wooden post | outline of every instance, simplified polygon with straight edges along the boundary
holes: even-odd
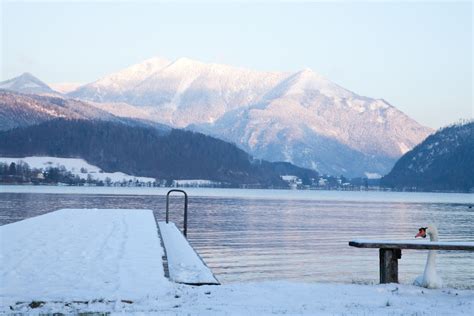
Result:
[[[397,249],[379,248],[380,270],[380,283],[398,283],[398,261],[401,257],[401,249]]]

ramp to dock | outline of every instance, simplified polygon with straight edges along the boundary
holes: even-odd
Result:
[[[159,222],[159,228],[166,252],[170,279],[175,282],[193,285],[217,285],[219,283],[209,268],[205,264],[203,260],[199,256],[178,229],[173,222]]]

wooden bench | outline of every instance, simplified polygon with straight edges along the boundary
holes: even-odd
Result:
[[[401,250],[404,249],[433,250],[447,250],[470,251],[474,251],[474,242],[441,242],[419,241],[401,241],[367,240],[354,240],[349,242],[349,246],[361,248],[379,248],[380,283],[398,283],[398,261],[401,257]]]

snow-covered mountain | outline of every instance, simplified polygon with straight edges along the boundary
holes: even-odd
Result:
[[[305,70],[286,79],[268,93],[257,104],[231,111],[212,124],[198,124],[192,128],[241,144],[244,149],[259,157],[266,159],[290,161],[298,165],[312,168],[324,173],[350,175],[350,176],[374,173],[385,174],[397,158],[425,138],[430,130],[421,126],[385,101],[363,97],[342,88],[309,70]]]
[[[119,116],[143,117],[176,127],[186,127],[213,135],[235,143],[258,158],[288,161],[326,173],[352,176],[374,173],[384,174],[389,171],[395,160],[425,138],[432,130],[422,126],[382,99],[375,99],[358,95],[338,85],[309,69],[293,73],[256,71],[224,65],[199,62],[184,57],[172,62],[162,58],[153,58],[83,86],[69,94],[70,97],[97,102],[106,102],[108,105],[95,105]]]
[[[382,99],[375,99],[358,95],[338,85],[309,69],[293,73],[257,71],[224,65],[200,62],[186,58],[182,58],[172,61],[159,57],[155,57],[84,85],[69,93],[65,97],[82,100],[80,113],[86,108],[98,115],[148,120],[181,128],[185,127],[212,135],[235,143],[256,157],[274,161],[284,160],[325,173],[349,176],[362,176],[366,174],[384,174],[389,171],[396,159],[422,141],[432,130],[422,126]],[[53,90],[31,75],[25,74],[17,78],[3,82],[1,88],[30,93],[51,94]],[[37,113],[38,117],[51,114],[42,113],[44,109]],[[34,84],[43,89],[29,90]],[[17,121],[27,114],[21,112]]]
[[[107,76],[95,82],[86,85],[70,93],[68,96],[96,102],[120,102],[139,107],[147,112],[151,119],[177,127],[185,127],[190,124],[213,122],[230,110],[256,102],[287,75],[281,73],[261,72],[215,64],[208,64],[186,58],[181,58],[173,62],[160,58],[154,58]]]
[[[59,93],[50,88],[48,85],[29,73],[24,73],[17,77],[1,82],[0,83],[0,89],[10,90],[22,93],[35,94],[59,95]]]
[[[170,63],[168,60],[158,57],[157,57],[146,60],[139,64],[134,65],[118,72],[106,76],[92,83],[84,85],[69,93],[70,97],[99,102],[128,102],[131,96],[130,94],[137,85],[154,73],[158,71]]]

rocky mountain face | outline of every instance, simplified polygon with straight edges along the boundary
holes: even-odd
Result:
[[[474,122],[467,122],[467,123],[450,126],[440,130],[418,145],[399,159],[389,174],[382,178],[381,182],[384,186],[396,189],[418,190],[467,191],[474,190]]]
[[[330,174],[342,174],[346,176],[363,176],[369,174],[384,174],[389,171],[396,159],[419,143],[430,133],[431,129],[422,126],[384,100],[361,96],[339,86],[309,69],[294,73],[272,72],[262,72],[216,64],[208,64],[184,58],[171,62],[161,58],[155,58],[105,77],[71,92],[68,96],[96,102],[108,102],[107,106],[100,106],[120,116],[133,116],[137,113],[152,120],[176,127],[185,127],[233,142],[257,157],[274,161],[283,160]]]

